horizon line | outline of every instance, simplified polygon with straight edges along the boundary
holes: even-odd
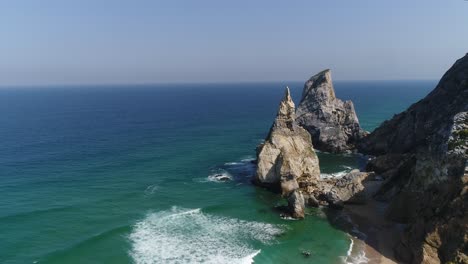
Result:
[[[120,86],[142,86],[165,85],[178,85],[201,84],[213,85],[214,84],[250,84],[273,83],[286,83],[291,82],[298,83],[304,83],[307,81],[297,80],[255,80],[247,81],[243,80],[239,81],[176,81],[154,82],[98,82],[94,83],[90,82],[76,83],[55,83],[33,84],[0,84],[0,89],[9,88],[35,88],[46,87],[50,88],[55,87],[63,87],[61,88],[70,87],[69,88],[82,86],[83,87],[87,86],[88,87],[93,86],[97,87]],[[337,79],[332,82],[388,82],[396,81],[394,82],[409,81],[437,81],[440,79]]]

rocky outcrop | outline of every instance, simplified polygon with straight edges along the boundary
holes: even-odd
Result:
[[[360,143],[358,148],[363,152],[375,154],[403,153],[414,152],[422,147],[427,148],[432,145],[431,153],[442,153],[447,151],[447,139],[450,135],[450,131],[455,115],[468,110],[468,105],[467,101],[468,97],[468,55],[467,55],[456,62],[448,72],[444,75],[435,89],[423,99],[409,107],[406,111],[394,116],[391,120],[386,121]]]
[[[453,124],[448,142],[448,154],[453,155],[467,155],[468,151],[468,112],[460,112],[454,116],[453,120]]]
[[[360,128],[358,119],[355,112],[353,103],[349,101],[344,102],[336,98],[331,76],[330,70],[325,70],[313,76],[305,83],[301,101],[296,112],[298,124],[305,128],[311,134],[315,148],[324,151],[337,153],[349,151],[353,149],[360,138],[367,133]]]
[[[402,240],[396,247],[396,255],[404,263],[468,263],[467,249],[468,245],[468,184],[467,166],[468,104],[468,54],[453,65],[442,78],[436,88],[427,96],[390,120],[385,122],[373,132],[359,143],[359,151],[378,156],[368,164],[368,169],[376,171],[385,181],[375,197],[390,202],[387,212],[388,218],[407,224]]]
[[[290,94],[289,88],[286,88],[285,96],[280,104],[277,116],[264,143],[257,148],[257,170],[254,182],[260,185],[268,187],[272,189],[280,191],[283,196],[288,198],[288,202],[291,213],[294,217],[302,218],[304,215],[304,200],[300,186],[307,186],[315,184],[320,176],[319,162],[316,154],[313,148],[310,134],[304,129],[297,125],[295,118],[295,106]]]
[[[321,179],[316,185],[304,192],[306,195],[307,205],[312,206],[325,205],[330,207],[339,209],[343,208],[345,204],[363,204],[367,202],[368,197],[364,191],[365,187],[363,183],[374,177],[374,172],[362,172],[356,169],[339,178],[335,178]]]
[[[295,108],[288,87],[279,107],[278,113],[266,139],[257,149],[257,168],[254,183],[279,192],[288,199],[288,215],[297,218],[303,218],[305,205],[316,207],[320,205],[327,205],[334,208],[342,208],[345,203],[365,203],[362,193],[364,187],[361,183],[366,180],[371,173],[362,172],[355,170],[339,179],[320,179],[319,161],[312,144],[311,135],[296,122]]]
[[[293,218],[297,218],[300,219],[305,217],[305,213],[304,211],[305,207],[305,203],[304,198],[301,191],[297,189],[296,189],[289,195],[288,200],[288,210]]]

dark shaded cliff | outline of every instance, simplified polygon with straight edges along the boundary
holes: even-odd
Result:
[[[468,149],[468,54],[456,62],[444,75],[434,90],[424,98],[390,120],[385,122],[359,143],[358,148],[360,152],[378,156],[368,164],[368,170],[377,171],[385,181],[375,198],[391,202],[386,212],[387,218],[407,224],[403,237],[395,249],[396,256],[402,261],[408,263],[468,263],[468,184],[467,161]]]
[[[468,111],[468,54],[456,62],[444,75],[434,90],[423,99],[409,107],[406,111],[396,115],[390,120],[386,121],[368,136],[359,146],[360,151],[377,155],[381,154],[414,152],[422,147],[437,147],[437,149],[429,149],[434,153],[443,153],[446,148],[447,139],[455,115],[460,112]]]

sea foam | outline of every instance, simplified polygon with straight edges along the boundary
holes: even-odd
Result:
[[[155,185],[149,185],[145,190],[144,192],[146,195],[150,195],[156,193],[159,188],[159,186]]]
[[[365,253],[365,244],[361,241],[359,241],[359,244],[355,243],[353,238],[350,238],[350,243],[351,241],[346,257],[342,258],[344,264],[363,264],[368,263],[369,259],[367,257]]]
[[[135,224],[129,238],[132,244],[130,255],[137,264],[160,263],[237,263],[241,264],[248,263],[253,263],[253,258],[261,251],[252,247],[252,242],[256,241],[265,244],[273,243],[276,235],[283,233],[282,227],[260,222],[251,222],[237,219],[218,216],[203,213],[201,209],[185,209],[174,207],[170,210],[148,214],[145,218]]]
[[[207,181],[216,182],[222,182],[228,180],[232,180],[233,178],[231,174],[226,171],[222,170],[218,170],[218,171],[212,174],[207,177]]]
[[[340,178],[344,176],[351,171],[349,170],[344,170],[342,171],[341,171],[333,173],[321,173],[320,176],[322,179],[336,178]]]

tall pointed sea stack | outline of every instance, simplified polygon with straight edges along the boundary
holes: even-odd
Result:
[[[264,143],[257,148],[257,157],[258,165],[255,180],[257,184],[281,191],[282,195],[288,198],[288,202],[291,213],[293,217],[300,218],[304,218],[304,199],[300,187],[308,186],[318,181],[320,174],[318,158],[313,148],[310,134],[304,129],[297,125],[295,118],[295,106],[290,95],[289,88],[286,88],[285,96],[280,104],[277,116]]]
[[[311,135],[316,149],[335,153],[348,151],[354,148],[357,141],[367,133],[360,128],[358,119],[351,101],[342,101],[336,98],[331,76],[331,71],[327,69],[313,76],[305,83],[301,101],[296,112],[298,124],[305,128]]]

